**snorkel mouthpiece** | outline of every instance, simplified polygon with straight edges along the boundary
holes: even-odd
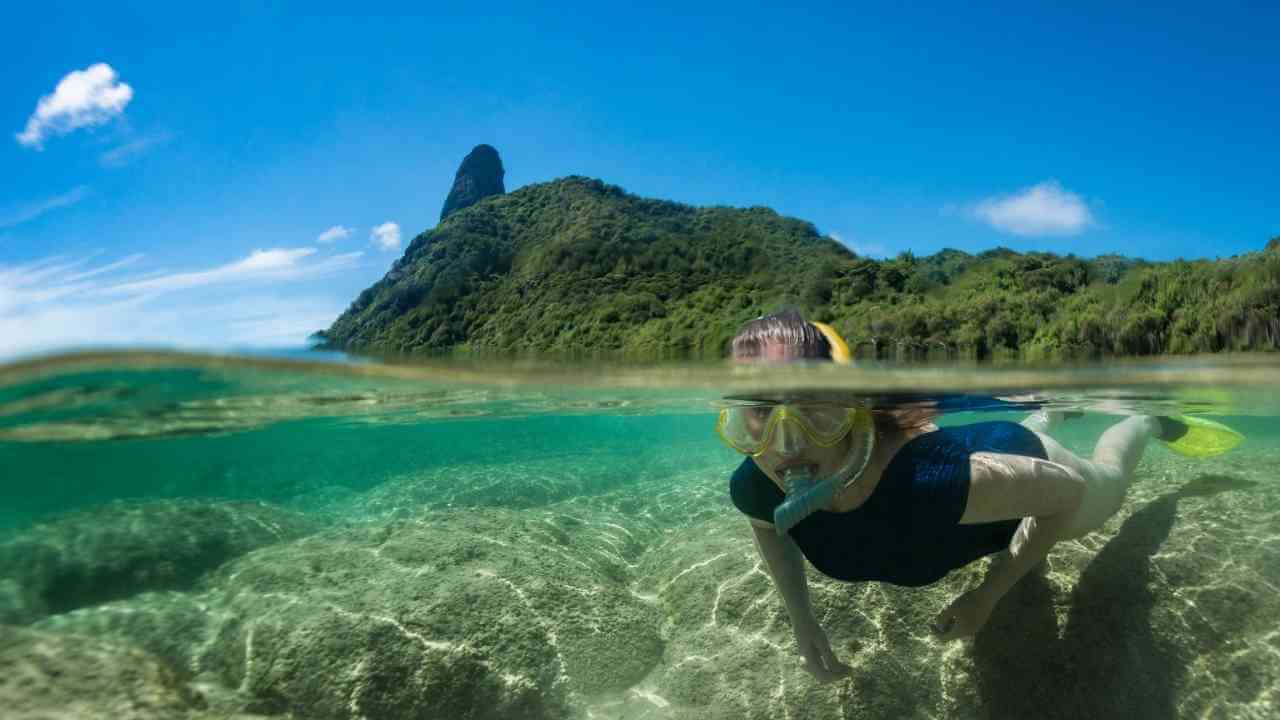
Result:
[[[819,479],[802,468],[792,468],[785,471],[786,498],[774,511],[774,526],[779,535],[785,535],[789,530],[816,511],[829,507],[835,497],[837,490],[836,484],[832,478]]]

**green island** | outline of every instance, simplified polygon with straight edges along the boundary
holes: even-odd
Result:
[[[1280,237],[1271,239],[1262,250],[1224,259],[1151,262],[1114,255],[1085,258],[996,248],[976,255],[950,249],[922,257],[906,252],[885,261],[860,256],[805,221],[782,216],[767,208],[701,207],[638,197],[596,179],[574,176],[472,199],[455,210],[453,193],[439,225],[418,235],[383,279],[364,291],[318,340],[326,347],[366,353],[523,353],[664,358],[718,358],[742,322],[784,306],[798,307],[808,317],[835,325],[858,357],[900,360],[1067,361],[1116,357],[1280,349]],[[468,186],[460,168],[458,187]]]

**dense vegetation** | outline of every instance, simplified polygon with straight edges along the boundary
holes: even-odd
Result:
[[[1090,259],[996,249],[975,256],[950,249],[922,258],[906,253],[884,262],[858,257],[808,224],[765,209],[700,208],[632,196],[596,180],[572,177],[485,199],[416,237],[386,277],[365,291],[323,336],[329,346],[368,352],[612,353],[645,357],[722,355],[734,331],[746,320],[786,305],[798,306],[810,318],[832,322],[863,356],[1065,359],[1106,356],[1277,349],[1280,344],[1280,237],[1264,251],[1218,261],[1148,263],[1111,255]]]

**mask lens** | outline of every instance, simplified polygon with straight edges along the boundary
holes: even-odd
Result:
[[[852,426],[855,413],[843,406],[815,405],[749,405],[727,408],[721,411],[717,428],[723,440],[734,449],[744,453],[755,455],[763,451],[776,431],[776,425],[787,420],[794,420],[813,443],[822,446],[834,445],[847,434]]]
[[[770,425],[777,406],[766,405],[732,407],[722,410],[718,426],[721,436],[728,445],[741,452],[752,454],[762,451],[767,443]]]
[[[850,430],[852,414],[848,408],[829,405],[803,405],[791,407],[791,412],[802,424],[815,442],[821,445],[830,445],[840,440]]]

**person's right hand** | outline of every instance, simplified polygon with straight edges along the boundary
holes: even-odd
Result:
[[[805,669],[809,672],[821,683],[828,683],[845,677],[852,672],[852,668],[842,663],[835,657],[826,634],[817,619],[811,616],[792,623],[800,655],[803,659]]]

